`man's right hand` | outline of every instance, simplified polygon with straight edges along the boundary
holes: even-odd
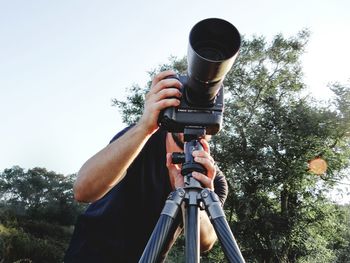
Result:
[[[182,95],[179,89],[180,89],[182,85],[180,81],[176,79],[172,78],[166,79],[165,78],[172,75],[176,75],[175,71],[169,70],[161,72],[154,77],[151,87],[150,91],[146,94],[145,98],[144,107],[144,111],[142,116],[139,122],[139,125],[143,126],[147,133],[152,134],[159,128],[158,123],[158,117],[160,112],[164,109],[170,107],[177,107],[180,103],[180,99]]]
[[[155,76],[150,90],[145,97],[145,101],[144,112],[138,124],[133,127],[112,143],[108,145],[89,159],[85,163],[78,172],[78,177],[74,185],[74,193],[76,200],[83,202],[92,202],[101,198],[111,189],[123,179],[130,165],[140,152],[150,137],[158,128],[158,116],[160,111],[168,107],[179,105],[181,94],[179,90],[181,83],[175,79],[163,79],[176,73],[172,71],[164,71]]]

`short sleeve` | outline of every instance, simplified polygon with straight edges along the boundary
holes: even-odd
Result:
[[[228,193],[228,185],[225,177],[221,170],[220,171],[218,167],[215,168],[217,168],[217,172],[215,177],[214,180],[214,191],[218,196],[222,205],[223,206],[226,200]]]
[[[129,126],[125,128],[119,132],[111,139],[109,143],[112,143],[116,140],[123,135],[135,125],[130,125],[132,126]]]

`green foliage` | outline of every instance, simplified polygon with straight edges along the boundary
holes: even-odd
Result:
[[[300,59],[308,42],[309,32],[305,29],[295,37],[287,39],[278,34],[269,44],[263,37],[255,37],[251,40],[243,39],[240,54],[232,69],[225,78],[225,108],[223,128],[212,140],[212,153],[228,179],[230,191],[225,207],[228,221],[245,257],[248,262],[335,262],[347,257],[346,251],[349,251],[349,224],[344,221],[344,209],[329,201],[325,196],[334,188],[335,182],[344,178],[349,167],[350,153],[350,86],[337,83],[330,85],[334,95],[333,100],[321,103],[306,95]],[[135,121],[142,115],[143,96],[150,87],[150,81],[144,89],[131,90],[126,102],[114,101],[114,105],[119,107],[124,120]],[[326,174],[317,177],[308,170],[308,162],[315,158],[321,158],[327,161],[328,167]],[[185,60],[172,59],[169,65],[161,66],[150,74],[151,79],[158,71],[167,68],[172,68],[182,73],[187,69]],[[209,261],[215,257],[219,261],[223,258],[216,246],[204,259]]]
[[[339,218],[338,224],[342,226],[342,233],[339,238],[339,242],[335,244],[334,249],[336,250],[337,256],[337,263],[348,262],[350,262],[350,204],[342,206],[339,207],[341,216]]]
[[[47,263],[51,262],[53,263],[62,261],[67,245],[67,241],[71,234],[70,231],[63,229],[63,227],[50,225],[45,222],[25,222],[25,224],[32,224],[36,225],[36,229],[31,229],[30,231],[20,224],[11,226],[10,227],[0,224],[0,259],[2,259],[4,263],[17,261],[22,262],[43,262]],[[42,233],[49,230],[54,232],[47,232],[44,236]]]
[[[13,210],[18,215],[30,217],[30,218],[44,220],[65,225],[69,225],[74,224],[77,215],[83,207],[74,201],[73,196],[73,184],[75,175],[66,176],[49,171],[43,168],[35,168],[25,171],[17,165],[9,169],[5,169],[0,175],[0,193],[2,197],[0,200],[1,204],[6,204],[7,209]]]
[[[307,34],[303,33],[299,39],[284,40],[278,35],[269,47],[262,38],[244,42],[241,54],[234,69],[227,76],[227,97],[223,131],[214,140],[214,145],[216,160],[220,160],[221,167],[232,179],[231,184],[233,196],[230,200],[230,214],[236,214],[236,222],[231,222],[236,236],[242,243],[243,250],[249,260],[258,259],[258,262],[270,262],[274,260],[286,262],[295,262],[302,258],[307,261],[317,254],[318,262],[333,262],[335,255],[332,244],[341,231],[338,226],[333,204],[325,199],[325,195],[334,185],[333,178],[338,180],[344,177],[344,172],[349,164],[349,116],[348,111],[349,96],[343,96],[349,93],[349,87],[339,85],[334,87],[336,98],[332,107],[322,107],[310,98],[301,96],[301,92],[304,88],[300,65],[298,59],[305,46]],[[328,162],[328,170],[323,182],[313,174],[308,172],[307,167],[308,161],[320,156]]]
[[[176,241],[166,258],[166,263],[170,263],[185,262],[184,248],[185,246],[185,240],[183,235],[181,235]]]
[[[49,172],[45,169],[41,168],[34,168],[27,171],[17,166],[15,166],[9,169],[5,169],[0,175],[0,262],[4,263],[11,262],[61,262],[63,257],[72,233],[72,229],[71,225],[74,224],[77,216],[84,207],[73,200],[72,188],[75,175],[64,176],[53,172]]]
[[[201,256],[201,262],[204,263],[226,263],[227,261],[222,251],[222,247],[221,247],[219,242],[217,242],[211,250],[205,253]]]

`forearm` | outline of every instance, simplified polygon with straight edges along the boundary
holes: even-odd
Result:
[[[137,124],[115,141],[107,146],[88,160],[79,170],[77,179],[74,185],[74,195],[76,200],[83,202],[91,202],[99,199],[103,196],[114,186],[123,179],[128,168],[140,152],[151,135],[142,125]]]
[[[204,252],[210,250],[216,242],[217,238],[214,228],[211,223],[209,218],[207,214],[204,210],[200,210],[200,248],[201,252]]]
[[[213,246],[216,242],[217,238],[215,231],[205,210],[199,210],[199,239],[200,251],[203,252],[209,251]],[[183,218],[183,222],[186,222],[186,211],[184,202],[181,207]]]

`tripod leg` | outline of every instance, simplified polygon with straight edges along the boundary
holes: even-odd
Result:
[[[172,233],[171,232],[172,226],[177,215],[182,202],[185,196],[185,192],[181,187],[174,192],[171,193],[168,198],[157,223],[139,261],[139,263],[155,263],[159,261],[162,252],[167,244]]]
[[[199,212],[197,197],[198,191],[192,192],[190,189],[189,196],[189,202],[187,208],[185,212],[185,251],[186,263],[198,263],[200,258],[199,247],[199,217],[198,210]]]
[[[226,257],[230,263],[245,263],[245,261],[236,242],[234,237],[226,220],[224,212],[221,207],[219,199],[217,195],[213,192],[205,188],[201,193],[202,200],[205,206],[207,212],[211,219],[214,228],[221,244],[223,248],[224,253]]]

